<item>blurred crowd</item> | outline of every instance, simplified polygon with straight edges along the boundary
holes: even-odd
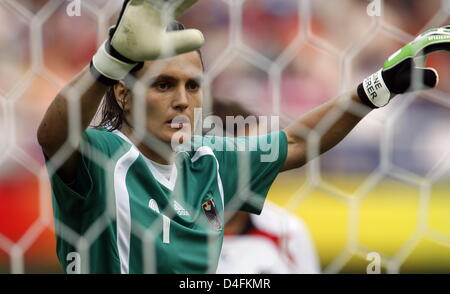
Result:
[[[435,17],[440,11],[440,1],[385,1],[382,10],[383,22],[373,29],[375,19],[367,14],[368,0],[346,0],[336,1],[314,0],[300,7],[298,0],[263,0],[231,1],[205,0],[200,2],[181,19],[187,26],[202,29],[207,41],[203,49],[207,72],[211,73],[213,78],[211,94],[205,97],[239,102],[253,112],[261,115],[280,114],[282,125],[318,105],[354,87],[366,76],[379,68],[384,60],[401,46],[407,33],[412,37],[432,25],[445,25],[445,19]],[[0,114],[1,129],[13,127],[15,144],[0,141],[0,151],[18,146],[33,158],[43,162],[35,137],[36,128],[52,98],[63,85],[89,62],[98,45],[106,37],[106,28],[114,22],[122,0],[81,0],[80,15],[68,16],[67,7],[72,1],[63,1],[58,5],[51,5],[45,0],[3,1],[0,5],[0,61],[0,96],[7,101],[16,101],[14,105],[2,102]],[[393,124],[396,141],[393,145],[393,159],[405,168],[422,173],[431,167],[426,164],[438,160],[435,152],[423,152],[424,138],[437,146],[446,146],[438,140],[446,140],[436,128],[445,128],[446,109],[420,98],[414,101],[403,117]],[[380,154],[380,137],[388,112],[382,114],[374,113],[372,122],[364,122],[358,135],[352,136],[334,152],[341,156],[329,156],[323,164],[324,170],[344,172],[370,171],[378,165]],[[440,91],[449,91],[450,87],[445,78],[450,76],[449,56],[442,54],[432,60],[432,65],[437,66],[441,76]],[[275,61],[282,73],[278,93],[274,75],[268,75]],[[11,176],[13,164],[1,167],[2,175]],[[15,122],[7,122],[4,112],[14,111]],[[405,32],[399,37],[392,33],[391,26]],[[361,160],[348,161],[348,154]],[[354,51],[355,46],[361,46],[359,51]],[[243,1],[242,8],[237,7]],[[43,21],[41,28],[38,21]]]

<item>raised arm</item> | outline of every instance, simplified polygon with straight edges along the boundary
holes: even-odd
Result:
[[[435,87],[438,82],[437,72],[431,68],[418,67],[415,62],[416,58],[420,58],[437,51],[450,51],[450,26],[429,30],[420,35],[413,41],[392,55],[384,64],[380,70],[367,78],[359,85],[357,90],[349,94],[334,99],[316,108],[298,119],[290,126],[284,130],[288,139],[288,153],[283,170],[287,170],[299,167],[303,165],[312,158],[307,156],[309,146],[307,140],[308,131],[316,130],[320,123],[331,113],[339,113],[334,123],[325,130],[322,134],[318,145],[317,156],[329,150],[341,141],[359,122],[365,116],[373,109],[382,107],[388,104],[390,100],[398,94],[402,94],[408,91],[422,90]],[[357,115],[349,111],[351,102],[366,105],[366,110]]]
[[[90,65],[77,75],[55,98],[48,109],[39,127],[37,136],[44,153],[48,157],[53,156],[67,140],[70,137],[74,152],[58,170],[58,174],[67,182],[72,182],[78,162],[79,155],[76,151],[81,139],[81,134],[88,126],[95,114],[103,96],[108,88],[124,78],[134,69],[141,67],[144,61],[180,54],[196,50],[202,46],[204,39],[200,31],[193,29],[179,31],[167,32],[166,29],[171,21],[167,16],[167,11],[172,11],[173,18],[177,17],[194,4],[197,0],[186,0],[174,2],[163,0],[144,1],[134,0],[125,0],[116,26],[110,29],[109,39],[103,43],[94,56]],[[79,103],[81,114],[81,127],[78,133],[69,133],[70,125],[69,97],[73,97],[79,97]],[[79,111],[76,107],[73,111]],[[72,131],[78,129],[72,127]]]
[[[71,93],[79,96],[79,102],[81,114],[81,126],[79,134],[72,134],[75,146],[74,151],[76,150],[81,136],[81,131],[87,128],[95,114],[102,98],[107,90],[108,86],[95,80],[87,67],[86,67],[66,86],[62,89],[54,99],[47,110],[45,115],[39,126],[37,135],[38,141],[41,146],[45,156],[49,158],[53,156],[67,140],[69,136],[69,96]],[[70,182],[74,179],[75,170],[78,160],[78,152],[73,152],[59,170],[59,174],[65,181]]]
[[[368,114],[371,109],[367,107],[362,116],[358,116],[346,109],[342,109],[343,105],[348,105],[347,100],[352,100],[353,102],[360,103],[360,100],[356,92],[335,98],[305,114],[284,130],[288,139],[288,155],[283,170],[287,170],[303,166],[308,161],[307,152],[308,145],[305,135],[307,134],[304,130],[317,130],[317,126],[329,115],[336,110],[340,113],[333,125],[322,133],[318,147],[320,148],[317,155],[324,153],[332,148],[348,135],[353,128],[357,125],[364,115]]]

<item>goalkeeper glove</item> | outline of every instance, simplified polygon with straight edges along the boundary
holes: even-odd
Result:
[[[450,51],[450,25],[446,27],[431,29],[419,35],[416,39],[399,50],[390,57],[384,64],[383,68],[378,71],[367,78],[358,86],[357,92],[362,102],[372,108],[377,108],[382,107],[388,104],[390,100],[398,94],[402,94],[406,92],[411,91],[433,88],[438,84],[438,75],[435,69],[419,67],[417,64],[419,60],[423,62],[428,54],[438,51]]]
[[[204,44],[204,37],[199,30],[191,29],[167,32],[166,28],[171,23],[172,19],[179,16],[198,0],[125,0],[117,24],[110,29],[108,40],[104,42],[92,59],[90,70],[96,79],[106,84],[111,85],[122,79],[132,70],[142,66],[144,61],[173,56],[179,54],[185,53],[199,49]]]

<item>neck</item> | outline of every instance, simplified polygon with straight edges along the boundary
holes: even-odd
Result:
[[[129,138],[137,148],[144,156],[157,163],[165,165],[169,165],[174,162],[175,154],[171,148],[169,144],[162,143],[168,147],[164,148],[164,152],[159,153],[155,152],[153,149],[149,148],[145,142],[136,142],[132,135],[132,131],[128,126],[123,126],[120,130],[123,134]],[[166,154],[160,154],[164,153]]]
[[[170,152],[168,157],[164,157],[158,153],[157,153],[150,148],[145,144],[145,143],[141,142],[136,145],[136,146],[141,153],[148,158],[153,161],[160,164],[164,165],[168,165],[173,164],[175,156],[175,153],[172,151]],[[167,147],[170,148],[170,146]]]

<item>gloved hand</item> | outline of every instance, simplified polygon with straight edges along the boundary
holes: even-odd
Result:
[[[419,35],[416,39],[399,50],[390,57],[384,64],[383,68],[378,71],[367,78],[358,86],[357,92],[362,102],[372,108],[378,108],[387,105],[392,98],[399,94],[412,91],[433,88],[437,85],[439,79],[436,70],[432,68],[422,68],[419,63],[424,63],[426,56],[431,53],[438,51],[450,51],[450,26],[446,26],[439,28],[431,29]]]
[[[166,28],[174,18],[179,16],[198,0],[125,0],[117,24],[110,31],[110,36],[97,51],[91,62],[91,71],[96,79],[106,84],[111,85],[122,79],[136,66],[142,66],[142,62],[189,52],[199,49],[204,44],[204,37],[199,30],[191,29],[167,32]]]

